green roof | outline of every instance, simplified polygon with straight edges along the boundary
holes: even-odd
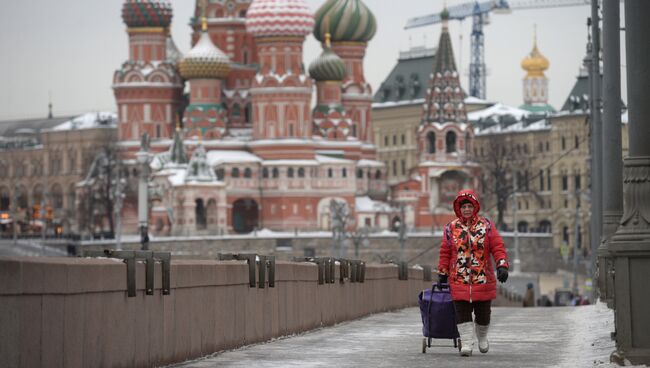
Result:
[[[529,111],[535,114],[552,113],[556,112],[556,110],[551,105],[547,104],[525,104],[518,107],[521,109]]]
[[[435,57],[435,49],[421,49],[415,51],[403,53],[395,66],[388,76],[377,90],[374,97],[374,102],[378,103],[385,102],[397,102],[424,99],[430,80],[430,76]]]

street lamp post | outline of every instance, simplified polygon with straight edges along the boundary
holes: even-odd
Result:
[[[114,190],[112,194],[114,201],[114,210],[116,221],[116,250],[121,250],[122,222],[122,218],[121,214],[123,205],[123,201],[125,197],[124,191],[124,187],[126,183],[125,179],[121,175],[121,168],[118,164],[117,171],[117,176],[115,180],[114,178],[113,185]]]
[[[403,202],[400,206],[400,222],[398,231],[398,238],[400,245],[400,261],[404,261],[405,246],[407,238],[407,226],[405,216],[405,206]]]
[[[149,136],[145,132],[142,136],[140,151],[137,152],[136,159],[139,166],[138,197],[138,222],[140,235],[141,250],[148,250],[149,237],[148,236],[148,196],[149,154]]]
[[[514,171],[512,177],[513,185],[512,201],[513,215],[513,231],[514,245],[515,257],[513,263],[513,273],[517,273],[521,272],[519,252],[519,241],[517,219],[517,209],[518,209],[516,177]]]

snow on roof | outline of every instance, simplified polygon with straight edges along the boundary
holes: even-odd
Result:
[[[214,150],[212,150],[207,152],[207,157],[208,165],[212,167],[220,165],[226,163],[257,163],[263,161],[257,156],[245,151]]]
[[[491,104],[491,102],[473,96],[469,96],[464,99],[464,103],[467,105],[468,104]]]
[[[387,204],[383,202],[371,200],[368,196],[364,196],[360,197],[355,197],[355,212],[389,212],[393,209]]]
[[[531,113],[529,111],[510,106],[505,105],[500,103],[496,103],[490,107],[476,111],[468,113],[468,120],[473,122],[482,119],[487,119],[493,117],[507,116],[511,116],[518,120],[520,120],[525,117],[528,117]]]
[[[418,98],[420,99],[406,100],[394,101],[380,102],[372,103],[372,108],[384,108],[400,106],[413,105],[417,105],[422,104],[426,101],[425,100],[424,98]]]
[[[301,160],[289,159],[282,159],[280,160],[264,160],[262,163],[263,166],[318,166],[319,162],[315,160],[311,160],[305,159]]]
[[[347,159],[337,158],[328,156],[320,155],[316,154],[318,155],[315,156],[318,163],[327,164],[345,164],[352,163],[352,161]]]
[[[551,130],[551,125],[549,121],[545,119],[543,119],[536,122],[526,125],[526,123],[522,121],[516,123],[505,127],[501,124],[497,124],[483,129],[476,129],[476,135],[498,134],[513,133],[519,133],[536,131],[547,130]]]
[[[90,112],[76,117],[52,128],[51,131],[62,131],[69,130],[88,129],[104,127],[116,127],[117,119],[117,115],[113,112]]]
[[[357,162],[357,166],[360,167],[383,167],[385,166],[383,162],[374,160],[364,159],[362,159]]]

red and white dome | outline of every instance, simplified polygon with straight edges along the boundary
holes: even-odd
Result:
[[[254,0],[247,12],[246,19],[246,25],[247,31],[256,37],[299,36],[304,37],[313,31],[314,23],[314,18],[312,12],[303,0]]]

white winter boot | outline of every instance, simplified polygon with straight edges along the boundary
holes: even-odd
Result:
[[[487,353],[489,349],[489,342],[487,337],[489,326],[489,325],[482,326],[484,325],[482,325],[476,324],[476,334],[478,339],[478,343],[479,349],[481,353]]]
[[[466,322],[457,325],[461,341],[461,345],[460,354],[462,356],[471,356],[473,348],[474,342],[474,331],[475,331],[473,322]]]

